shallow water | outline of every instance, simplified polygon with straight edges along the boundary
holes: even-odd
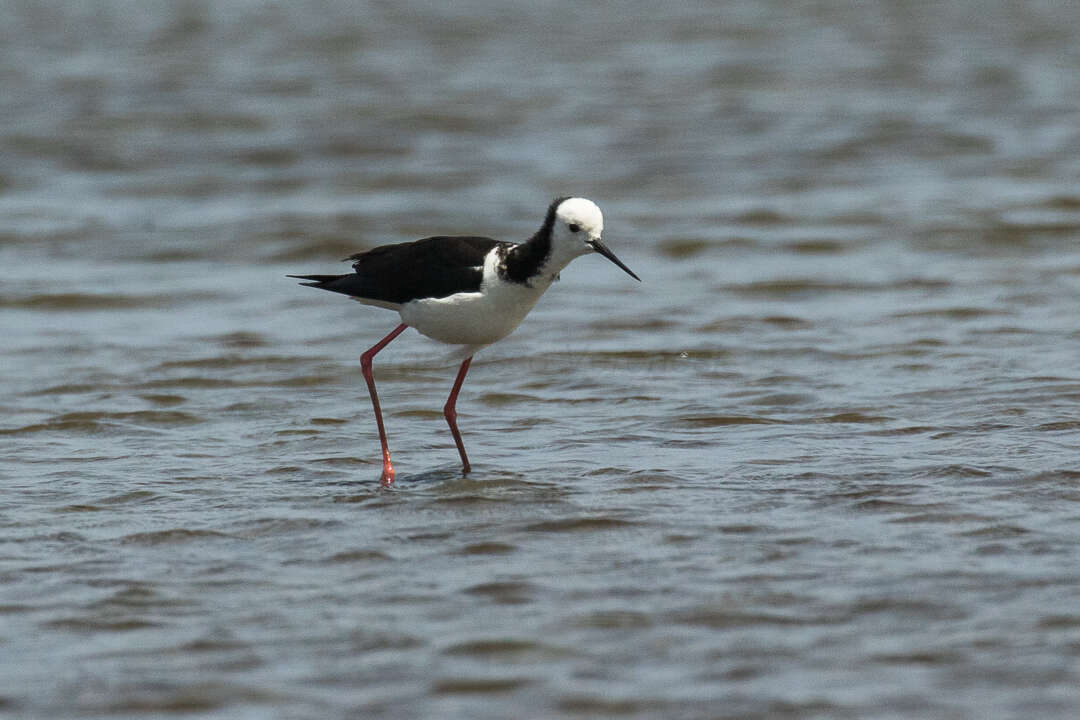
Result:
[[[1080,705],[1080,335],[1076,320],[1080,297],[1080,12],[1074,4],[953,3],[767,4],[591,4],[587,7],[322,3],[52,3],[50,8],[5,4],[0,33],[0,320],[4,391],[0,400],[0,709],[14,717],[208,716],[237,717],[1074,717]],[[440,410],[455,374],[442,349],[409,331],[377,356],[376,374],[399,478],[394,490],[379,489],[379,447],[358,356],[397,323],[395,314],[296,286],[285,273],[340,271],[339,258],[366,247],[450,231],[524,240],[557,194],[585,194],[606,211],[605,241],[645,280],[639,285],[598,256],[576,260],[514,335],[477,356],[459,402],[459,420],[475,471],[463,478]]]

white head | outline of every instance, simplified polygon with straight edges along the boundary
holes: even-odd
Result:
[[[559,200],[554,207],[554,221],[551,230],[551,259],[562,268],[574,258],[587,253],[596,252],[606,257],[637,280],[641,280],[611,252],[601,241],[603,226],[603,216],[598,206],[588,199],[576,197]]]
[[[581,255],[593,250],[585,244],[589,240],[601,238],[603,227],[603,214],[597,205],[588,199],[575,197],[562,200],[555,208],[556,223],[552,234],[562,234],[572,237],[581,247]]]

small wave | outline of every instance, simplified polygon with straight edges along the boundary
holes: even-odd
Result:
[[[79,311],[130,310],[153,308],[174,308],[179,304],[210,302],[220,302],[224,299],[221,294],[204,292],[188,292],[181,294],[132,295],[80,293],[48,293],[22,297],[0,296],[0,308],[16,309],[36,311],[60,311],[64,312]]]
[[[211,539],[234,539],[230,535],[216,531],[208,530],[193,530],[182,528],[174,528],[174,529],[136,533],[123,536],[120,540],[121,544],[151,546],[182,543]]]
[[[544,521],[527,525],[524,529],[531,532],[583,532],[626,528],[635,526],[637,523],[612,517],[596,516],[592,517],[566,518]]]
[[[42,432],[70,432],[93,433],[113,431],[118,427],[135,425],[144,427],[162,425],[193,425],[203,421],[196,416],[186,412],[171,410],[144,410],[129,412],[113,412],[83,411],[66,413],[43,422],[31,424],[16,428],[0,429],[0,435],[27,435]]]

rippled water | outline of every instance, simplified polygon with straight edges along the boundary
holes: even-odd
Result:
[[[1072,3],[953,2],[592,4],[258,3],[4,3],[0,37],[0,363],[0,710],[14,717],[638,717],[1074,717],[1080,706],[1080,329],[1080,7]],[[396,315],[296,286],[285,273],[340,271],[339,258],[366,247],[450,231],[524,240],[557,194],[593,197],[606,212],[605,240],[645,281],[639,285],[599,257],[577,259],[516,334],[477,356],[457,409],[475,472],[464,478],[440,411],[455,371],[443,350],[410,331],[377,357],[376,370],[399,481],[382,491],[376,433],[358,356],[397,323]]]

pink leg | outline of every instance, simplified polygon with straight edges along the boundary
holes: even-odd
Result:
[[[458,395],[472,360],[470,355],[461,365],[457,376],[447,401],[444,407],[444,415],[448,423],[458,449],[463,465],[463,473],[469,473],[471,469],[456,421],[456,403]]]
[[[379,342],[361,355],[361,362],[362,372],[367,383],[376,418],[383,456],[383,469],[381,479],[381,486],[390,486],[394,480],[394,469],[391,463],[390,455],[379,402],[372,372],[372,358],[381,350],[409,326],[401,324]]]

